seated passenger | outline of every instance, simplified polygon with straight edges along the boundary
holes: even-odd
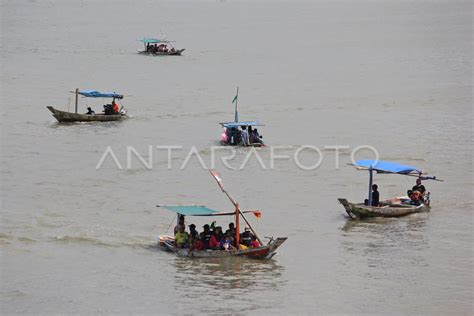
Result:
[[[218,226],[216,227],[215,227],[213,232],[216,237],[217,241],[220,241],[224,236],[224,235],[222,231],[222,227]]]
[[[209,247],[209,242],[211,238],[212,234],[210,230],[210,226],[207,224],[203,226],[204,230],[205,231],[201,232],[200,237],[201,241],[203,242],[206,249],[210,248]]]
[[[253,236],[252,239],[250,246],[250,247],[255,248],[259,247],[261,246],[259,242],[256,237],[257,236]]]
[[[411,195],[410,196],[410,200],[411,200],[410,204],[414,205],[419,206],[424,203],[421,193],[418,191],[413,191]]]
[[[189,235],[184,231],[184,227],[182,226],[181,226],[175,236],[175,246],[179,248],[183,248],[188,247],[189,243]]]
[[[234,245],[233,247],[234,241],[229,231],[228,230],[222,239],[221,238],[220,245],[220,249],[225,250],[230,250],[235,248]]]
[[[194,240],[190,248],[190,250],[198,250],[196,251],[204,250],[205,248],[205,246],[203,242],[199,237],[199,235],[197,235]]]
[[[199,235],[199,234],[196,229],[196,225],[195,224],[191,224],[190,226],[189,224],[190,236],[191,241],[192,241],[200,236]]]
[[[115,100],[113,100],[112,103],[114,114],[118,114],[119,112],[119,107],[117,103],[116,104]]]
[[[246,246],[246,247],[250,247],[252,241],[253,235],[250,231],[250,228],[246,226],[244,232],[240,234],[240,243]]]
[[[105,105],[104,106],[104,111],[103,111],[105,115],[110,115],[114,114],[113,106],[111,104],[107,104]]]
[[[208,249],[217,250],[221,249],[220,248],[220,243],[215,234],[212,234],[209,240]]]
[[[87,107],[87,111],[88,110],[86,114],[90,115],[94,115],[96,113],[90,108],[92,107]]]
[[[259,134],[257,129],[254,129],[252,135],[252,141],[250,142],[257,143],[263,143],[263,142],[260,135]]]
[[[245,126],[241,126],[241,145],[244,146],[249,146],[250,142],[249,139],[249,135],[246,129],[248,128]]]

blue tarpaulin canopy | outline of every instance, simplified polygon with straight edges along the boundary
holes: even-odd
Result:
[[[263,126],[265,125],[257,121],[245,121],[241,122],[228,122],[220,123],[223,127],[230,128],[234,127],[247,126]]]
[[[86,97],[95,98],[115,98],[122,99],[123,97],[124,96],[119,94],[113,93],[103,93],[98,91],[92,90],[86,90],[82,91],[80,91],[77,93]]]
[[[402,174],[407,174],[414,173],[421,174],[422,172],[421,170],[415,167],[407,165],[403,165],[398,163],[385,161],[375,160],[357,160],[354,165],[357,167],[361,167],[369,169],[372,168],[372,169],[382,173],[384,172]]]
[[[173,212],[188,216],[207,216],[215,214],[220,212],[213,210],[204,206],[176,206],[164,205],[166,206],[161,206]]]
[[[164,40],[153,38],[145,38],[141,40],[140,41],[146,44],[165,43],[167,43],[170,41]]]

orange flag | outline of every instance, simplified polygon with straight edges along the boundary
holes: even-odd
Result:
[[[260,211],[257,210],[252,212],[257,219],[261,218],[262,215]]]

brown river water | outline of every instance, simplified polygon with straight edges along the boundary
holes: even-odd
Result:
[[[255,1],[5,0],[1,2],[1,253],[1,310],[3,315],[18,314],[239,314],[244,315],[347,314],[378,314],[469,315],[473,313],[473,228],[472,5],[471,1],[347,1]],[[216,149],[215,166],[221,173],[226,186],[244,209],[262,210],[262,219],[249,218],[261,236],[289,237],[272,260],[194,260],[179,258],[156,248],[156,237],[171,230],[175,215],[154,205],[159,204],[199,204],[227,212],[233,209],[197,157],[209,168],[222,129],[217,123],[233,119],[232,100],[239,85],[239,107],[241,120],[259,119],[267,125],[259,129],[269,147],[257,149],[241,169],[250,149],[238,148],[226,167],[221,158],[232,154],[231,149]],[[349,221],[337,197],[360,201],[366,198],[368,175],[348,165],[357,146],[372,146],[383,159],[414,165],[444,180],[424,183],[432,195],[432,212],[395,219]],[[58,125],[45,106],[74,109],[74,88],[120,92],[132,118],[120,122]],[[180,57],[149,57],[135,53],[143,47],[138,38],[163,34],[186,52]],[[375,175],[382,199],[405,193],[415,183],[413,178],[394,175]],[[307,167],[322,158],[319,167],[304,171],[292,158],[304,144],[319,148],[300,151],[299,161]],[[105,101],[80,98],[80,112],[89,105],[99,112]],[[118,168],[110,156],[97,168],[109,145],[122,167]],[[127,167],[127,147],[135,149],[151,168],[132,155]],[[372,151],[358,150],[354,158],[373,158]],[[168,162],[166,151],[156,146],[177,146]],[[208,218],[187,218],[187,223],[205,224]],[[340,150],[337,169],[335,151],[327,146],[347,146]],[[218,217],[218,224],[226,226],[231,219]],[[196,151],[185,165],[185,161],[193,147]],[[273,159],[272,155],[290,156],[286,159]]]

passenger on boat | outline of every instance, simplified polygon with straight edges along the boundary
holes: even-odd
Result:
[[[115,100],[113,100],[112,103],[114,114],[118,114],[119,112],[119,107],[117,103],[116,104]]]
[[[423,197],[426,191],[426,189],[421,183],[421,179],[419,178],[417,179],[416,180],[416,184],[417,185],[413,186],[412,191],[416,191],[420,192]]]
[[[185,232],[184,227],[185,226],[180,226],[178,231],[175,235],[175,246],[179,248],[183,248],[188,247],[189,243],[189,237],[188,233]]]
[[[212,234],[209,240],[208,249],[216,250],[220,249],[220,242],[217,238],[215,234]]]
[[[195,224],[191,224],[190,226],[189,224],[190,235],[190,239],[193,240],[199,237],[199,234],[197,230],[196,231],[196,226]]]
[[[235,227],[234,223],[229,223],[228,227],[230,228],[225,232],[226,236],[228,233],[229,235],[232,239],[235,239]]]
[[[245,227],[244,232],[240,234],[240,243],[248,247],[251,245],[252,239],[254,236],[251,232],[249,227]]]
[[[215,227],[213,232],[216,237],[217,241],[220,241],[224,236],[223,232],[222,231],[222,227],[220,226],[216,226],[218,227]]]
[[[249,135],[246,129],[246,126],[241,126],[241,144],[244,146],[249,146]]]
[[[422,195],[419,191],[414,190],[416,191],[413,191],[409,197],[410,197],[410,204],[413,205],[419,206],[424,203]]]
[[[209,248],[209,242],[211,238],[212,234],[212,233],[208,224],[205,224],[203,227],[204,231],[200,233],[200,238],[204,244],[206,249]]]
[[[194,239],[190,248],[191,251],[196,250],[204,250],[205,248],[205,246],[203,242],[199,237],[199,235],[197,235],[195,239]]]
[[[250,135],[250,142],[253,143],[263,143],[262,139],[261,141],[261,136],[259,134],[257,129],[253,129],[252,133]]]
[[[256,248],[261,246],[259,242],[256,237],[257,236],[253,236],[250,245],[251,248]]]
[[[238,129],[238,128],[233,127],[229,129],[228,130],[228,134],[229,144],[232,145],[236,145],[240,143],[241,139],[241,133]]]
[[[113,105],[111,104],[107,104],[105,105],[104,106],[104,111],[103,111],[105,115],[112,115],[114,114]]]
[[[173,46],[170,51],[171,53],[175,53],[176,51],[176,50]]]
[[[371,206],[378,206],[379,204],[379,197],[378,186],[375,184],[373,184],[372,187],[372,202]],[[364,204],[367,205],[369,204],[369,200],[367,199],[365,199]]]
[[[94,115],[96,113],[90,108],[92,107],[87,107],[87,111],[88,110],[86,114],[90,115]]]
[[[234,240],[231,236],[231,234],[228,230],[222,239],[221,238],[220,245],[220,249],[224,250],[228,250],[236,248],[233,246]]]
[[[177,232],[181,229],[179,228],[182,228],[184,232],[185,228],[185,217],[184,215],[180,215],[178,220],[178,224],[174,227],[174,233],[176,236]]]

